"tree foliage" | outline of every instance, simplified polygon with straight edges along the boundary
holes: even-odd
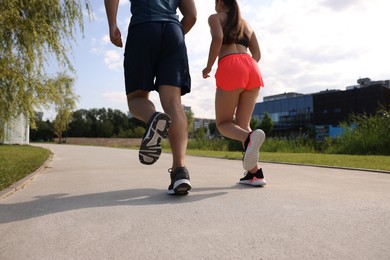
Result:
[[[264,117],[259,127],[265,132],[266,136],[270,136],[271,133],[273,129],[274,124],[273,123],[271,118],[267,112],[264,115]]]
[[[38,119],[37,121],[36,119],[36,127],[35,129],[31,129],[30,127],[30,140],[33,141],[52,141],[54,138],[54,129],[53,125],[49,120],[43,121]]]
[[[68,56],[75,38],[77,28],[83,33],[83,6],[90,12],[90,5],[88,0],[83,0],[84,6],[80,0],[8,0],[1,1],[0,8],[0,123],[5,122],[22,113],[29,117],[32,124],[34,124],[34,109],[38,109],[51,103],[56,89],[50,84],[45,72],[45,66],[49,60],[55,60],[61,69],[74,71]]]
[[[216,137],[220,136],[220,134],[217,128],[216,123],[217,122],[210,122],[208,126],[209,130],[211,136]]]
[[[126,114],[119,110],[108,108],[95,108],[91,109],[80,109],[71,113],[71,118],[67,130],[64,132],[64,136],[69,137],[87,137],[98,138],[102,137],[111,138],[141,138],[145,131],[145,123],[135,118],[128,118]],[[42,121],[37,118],[37,129],[30,129],[30,135],[31,141],[46,141],[53,140],[55,136],[54,131],[54,125],[56,122],[57,118],[52,122],[48,121]]]
[[[137,138],[142,137],[145,131],[145,124],[140,120],[133,118],[129,119],[126,114],[117,109],[105,108],[94,108],[88,110],[82,109],[75,111],[72,116],[67,133],[67,137],[113,137],[130,138],[132,137]]]
[[[56,117],[54,121],[54,130],[58,138],[60,143],[62,143],[62,136],[63,132],[67,130],[71,117],[73,111],[76,107],[76,102],[78,98],[74,93],[73,89],[74,79],[64,74],[60,74],[54,79],[49,82],[57,90],[53,96],[53,101],[55,109],[57,113]]]
[[[250,123],[250,128],[253,129],[257,129],[259,124],[258,120],[254,118],[251,118]]]
[[[196,132],[195,134],[195,138],[198,140],[201,140],[206,138],[207,129],[203,127],[199,127]]]
[[[329,145],[328,152],[348,154],[375,155],[390,155],[390,108],[381,107],[374,115],[361,114],[357,115],[351,115],[349,123],[343,123],[342,125],[344,133]]]

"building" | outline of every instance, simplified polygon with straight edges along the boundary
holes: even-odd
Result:
[[[351,114],[360,114],[365,113],[369,115],[374,115],[380,106],[385,106],[390,104],[390,81],[372,81],[367,78],[357,80],[360,85],[348,87],[345,91],[324,91],[313,94],[314,112],[314,125],[339,125],[341,122],[346,121]]]
[[[273,133],[277,136],[287,136],[300,134],[307,131],[306,128],[312,124],[313,116],[313,97],[310,95],[306,95],[295,93],[287,93],[274,96],[264,97],[264,101],[256,104],[252,117],[260,122],[263,120],[265,113],[268,113],[274,124]]]
[[[358,85],[349,86],[344,90],[327,90],[312,94],[286,93],[268,97],[264,97],[264,101],[256,104],[252,117],[260,121],[264,118],[264,114],[268,113],[274,124],[273,134],[276,136],[290,136],[304,135],[314,131],[317,139],[322,139],[327,136],[334,137],[340,135],[341,131],[340,124],[348,120],[351,114],[360,114],[365,113],[369,115],[375,114],[380,107],[390,105],[390,80],[378,81],[372,81],[368,78],[364,78],[357,81]]]
[[[203,127],[206,131],[206,136],[208,137],[212,136],[211,135],[209,127],[210,122],[211,123],[215,123],[215,120],[202,118],[194,118],[193,125],[193,133],[195,133],[199,128]]]
[[[195,117],[193,118],[192,133],[190,133],[190,135],[194,136],[195,132],[200,128],[204,128],[206,131],[205,133],[207,137],[209,137],[211,136],[209,128],[209,124],[213,122],[215,123],[215,120],[208,119],[202,118],[197,118]],[[192,113],[191,107],[183,105],[183,109],[186,114],[191,113]]]
[[[29,121],[27,117],[21,114],[3,125],[0,127],[3,127],[3,135],[0,141],[0,143],[5,144],[21,144],[19,145],[29,144]]]

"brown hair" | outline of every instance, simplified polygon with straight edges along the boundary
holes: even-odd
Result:
[[[243,37],[244,33],[244,23],[241,16],[240,9],[236,0],[222,0],[225,5],[229,8],[229,11],[227,15],[227,19],[226,23],[223,28],[223,42],[226,44],[237,43],[239,39]]]

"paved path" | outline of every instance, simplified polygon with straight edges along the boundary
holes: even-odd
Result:
[[[169,183],[168,170],[172,157],[165,153],[155,165],[147,166],[139,164],[137,151],[122,149],[82,146],[44,144],[55,153],[46,169],[22,189],[0,200],[0,259],[185,259],[381,259],[390,259],[390,175],[381,173],[264,163],[262,167],[269,185],[263,188],[257,188],[238,185],[237,181],[243,174],[240,161],[234,160],[193,157],[187,157],[193,188],[190,195],[183,197],[167,196],[165,192]]]

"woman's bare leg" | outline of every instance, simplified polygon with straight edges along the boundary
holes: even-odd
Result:
[[[239,104],[240,96],[244,90],[240,89],[228,91],[217,89],[216,94],[215,102],[216,120],[216,124],[219,131],[222,135],[241,142],[244,143],[248,135],[249,131],[241,127],[234,122],[234,116],[237,108]]]
[[[238,103],[236,113],[236,124],[243,129],[245,129],[248,133],[252,131],[251,127],[250,126],[250,122],[259,92],[259,88],[255,88],[257,89],[252,89],[241,93]],[[250,170],[250,172],[255,173],[259,168],[257,163],[254,168]]]

